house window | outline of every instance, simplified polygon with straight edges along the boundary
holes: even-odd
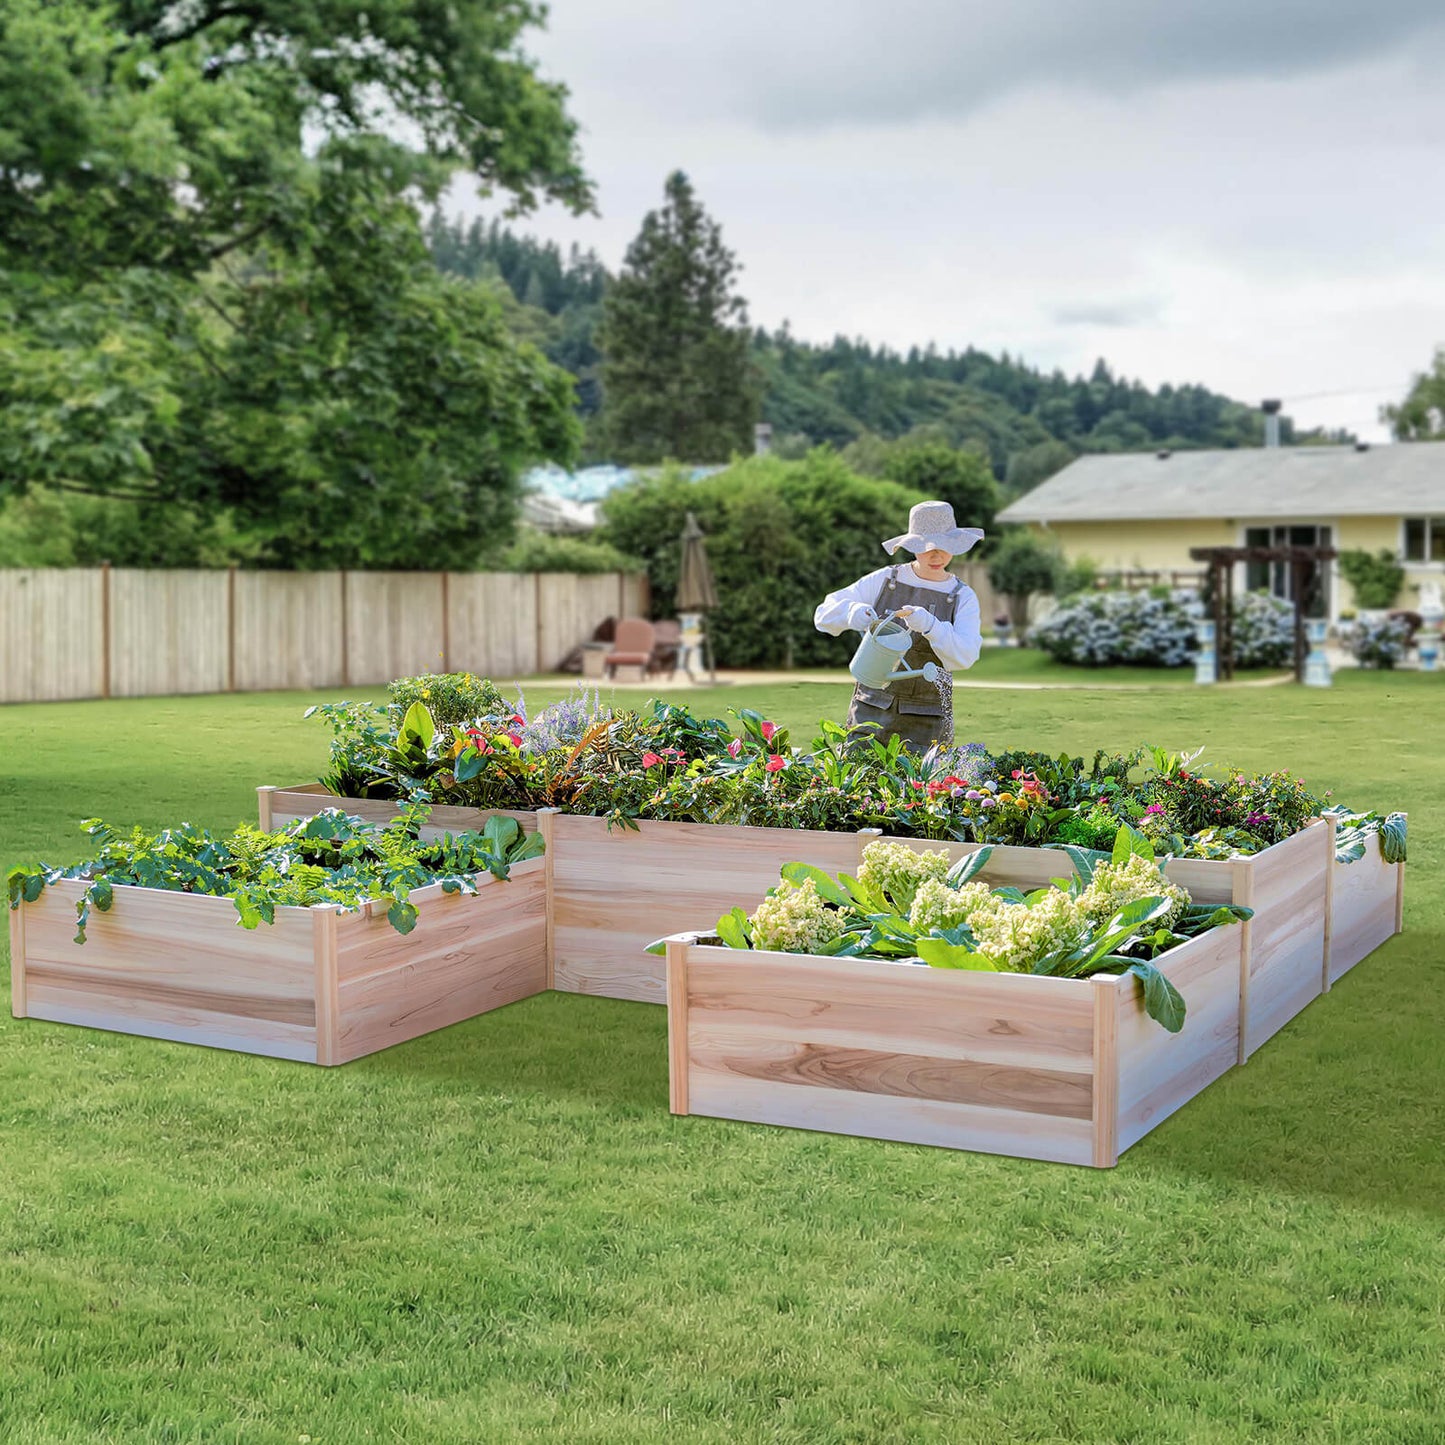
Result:
[[[1408,562],[1424,562],[1445,563],[1445,517],[1430,518],[1406,518],[1404,522],[1404,560]]]

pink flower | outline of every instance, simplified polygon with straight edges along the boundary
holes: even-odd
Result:
[[[787,760],[779,754],[773,754],[768,757],[766,764],[766,770],[771,773],[781,770],[787,766]]]
[[[520,735],[514,732],[507,734],[508,741],[515,747],[520,748],[522,744],[522,739]]]
[[[759,728],[764,741],[770,742],[773,738],[778,730],[777,726],[774,722],[768,721],[764,721]]]
[[[742,740],[738,738],[734,738],[727,746],[727,751],[730,756],[735,759],[740,756],[743,746]]]
[[[662,761],[658,754],[650,751],[647,751],[642,754],[642,764],[645,769],[650,768],[658,764]]]

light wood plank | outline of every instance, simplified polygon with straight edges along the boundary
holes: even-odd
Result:
[[[1238,925],[1216,929],[1168,953],[1158,964],[1186,1001],[1186,1021],[1180,1033],[1171,1034],[1145,1013],[1142,985],[1132,976],[1120,978],[1121,1003],[1117,1032],[1119,1079],[1118,1152],[1123,1152],[1237,1063],[1240,1026],[1239,976],[1242,936]]]
[[[338,1041],[341,1013],[339,996],[338,935],[339,910],[333,906],[320,905],[310,909],[313,928],[316,1043],[316,1063],[329,1067],[340,1062]]]
[[[666,954],[667,986],[670,1111],[676,1115],[689,1114],[689,1058],[690,1036],[687,966],[689,944],[679,937],[668,941]]]
[[[9,938],[11,981],[12,1013],[15,1018],[28,1017],[27,1000],[26,907],[9,909]]]
[[[1402,922],[1403,881],[1404,865],[1384,863],[1377,835],[1367,841],[1365,856],[1350,864],[1332,863],[1332,913],[1331,982],[1336,981],[1399,930]]]
[[[695,1114],[865,1137],[1081,1165],[1093,1163],[1092,1127],[1088,1120],[1018,1112],[973,1105],[845,1091],[802,1084],[780,1084],[694,1067],[690,1072],[690,1111]]]
[[[1092,1163],[1097,1167],[1114,1167],[1118,1159],[1119,1075],[1118,1035],[1123,993],[1118,978],[1099,976],[1090,980],[1094,1009],[1093,1070],[1091,1097],[1091,1122],[1093,1138]]]

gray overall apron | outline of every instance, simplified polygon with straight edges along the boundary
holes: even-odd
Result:
[[[867,735],[884,739],[896,733],[910,749],[922,754],[937,742],[943,716],[942,702],[937,687],[921,677],[903,679],[880,690],[856,684],[847,717],[848,728],[867,727]],[[946,593],[919,587],[899,578],[900,566],[893,566],[874,607],[880,617],[887,616],[904,607],[918,607],[931,613],[937,620],[952,623],[962,582],[955,577],[952,590]],[[903,665],[909,670],[920,669],[929,661],[937,665],[951,687],[951,676],[924,635],[915,633]]]

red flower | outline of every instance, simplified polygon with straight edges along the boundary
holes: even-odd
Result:
[[[768,721],[764,721],[759,728],[764,741],[770,742],[778,730],[777,726],[774,722]]]
[[[1011,778],[1016,780],[1022,778],[1023,774],[1023,769],[1016,769],[1011,772]]]
[[[783,769],[787,766],[787,760],[779,754],[773,754],[768,757],[766,764],[766,770],[769,772],[776,772]]]
[[[513,714],[511,721],[514,724],[518,726],[525,726],[526,720],[521,714]]]
[[[650,751],[645,751],[642,755],[641,761],[644,768],[648,769],[662,761],[658,754]]]
[[[522,744],[522,737],[518,734],[514,732],[507,734],[508,741],[515,747],[520,748]]]
[[[741,738],[734,738],[727,746],[726,750],[731,757],[735,759],[739,756],[743,748],[743,744]]]

